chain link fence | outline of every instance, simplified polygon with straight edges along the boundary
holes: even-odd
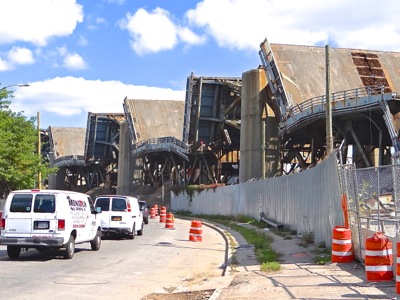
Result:
[[[371,236],[376,232],[382,232],[395,244],[399,231],[399,209],[400,205],[399,201],[400,193],[400,161],[393,159],[392,165],[359,169],[356,169],[354,165],[343,165],[340,169],[340,174],[343,199],[343,204],[347,205],[348,219],[352,234],[354,253],[358,260],[363,263],[365,250],[366,239]]]

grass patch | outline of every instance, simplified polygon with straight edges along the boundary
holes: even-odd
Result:
[[[315,248],[314,252],[315,256],[314,261],[315,263],[320,265],[324,265],[327,263],[331,262],[331,252],[330,250],[326,248],[324,244],[320,244]]]
[[[278,262],[266,262],[261,264],[261,271],[276,271],[280,270],[281,266]]]
[[[308,231],[303,233],[302,233],[301,237],[302,241],[300,244],[300,246],[307,248],[310,245],[314,243],[314,233],[312,231]]]

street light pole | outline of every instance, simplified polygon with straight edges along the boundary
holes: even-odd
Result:
[[[330,49],[329,45],[325,45],[326,63],[326,115],[326,147],[327,155],[330,155],[333,151],[333,142],[332,121],[332,104],[331,99],[330,84]]]
[[[17,87],[29,87],[30,85],[26,83],[24,84],[12,84],[4,87],[0,89],[0,91],[3,90],[4,90],[10,87],[16,86]]]
[[[38,147],[37,152],[38,150],[39,163],[39,167],[37,177],[38,175],[37,181],[38,179],[38,187],[39,191],[42,187],[41,182],[41,173],[40,169],[42,156],[41,158],[41,140],[40,123],[40,112],[37,112],[37,121],[38,139]]]

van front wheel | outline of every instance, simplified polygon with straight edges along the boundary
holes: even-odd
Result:
[[[17,259],[19,256],[21,252],[21,247],[17,246],[7,246],[7,253],[10,259]]]
[[[75,249],[75,240],[73,236],[71,235],[68,242],[67,243],[65,247],[65,253],[64,257],[67,259],[71,259],[74,255]]]
[[[100,249],[101,243],[101,232],[102,231],[98,230],[95,237],[91,242],[90,240],[91,248],[92,250],[96,251]]]

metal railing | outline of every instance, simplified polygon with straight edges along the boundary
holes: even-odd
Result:
[[[132,146],[132,153],[142,152],[148,150],[163,148],[174,148],[183,153],[189,154],[189,146],[185,143],[178,139],[174,137],[170,136],[170,137],[155,138],[149,139],[135,143]]]
[[[70,156],[66,156],[60,157],[54,160],[54,166],[61,167],[61,166],[76,165],[84,165],[85,163],[85,156],[83,155],[68,155]]]
[[[342,105],[347,101],[351,101],[354,102],[363,97],[375,96],[384,94],[384,85],[377,85],[375,86],[370,86],[359,88],[352,89],[338,92],[332,94],[331,98],[333,106],[332,109],[339,108],[346,108],[346,105]],[[326,100],[326,94],[321,96],[314,97],[305,101],[290,108],[289,112],[291,115],[300,113],[308,109],[311,109],[316,106],[325,106]],[[359,104],[365,104],[364,102]]]
[[[386,93],[384,85],[375,85],[332,93],[331,100],[332,98],[332,110],[337,113],[346,111],[350,111],[360,107],[380,106],[379,102],[383,100],[388,100],[393,99],[397,94],[392,92]],[[311,119],[325,114],[326,108],[326,95],[321,95],[323,96],[314,97],[287,109],[286,119],[280,122],[280,128],[287,130],[293,127],[304,119]]]
[[[347,202],[347,206],[349,226],[352,228],[353,242],[356,257],[362,262],[367,238],[373,235],[374,232],[382,232],[388,237],[393,240],[398,237],[400,221],[399,216],[400,203],[398,198],[400,187],[400,165],[396,164],[360,169],[356,169],[354,165],[345,165],[341,166],[340,171],[342,186],[342,192]]]

